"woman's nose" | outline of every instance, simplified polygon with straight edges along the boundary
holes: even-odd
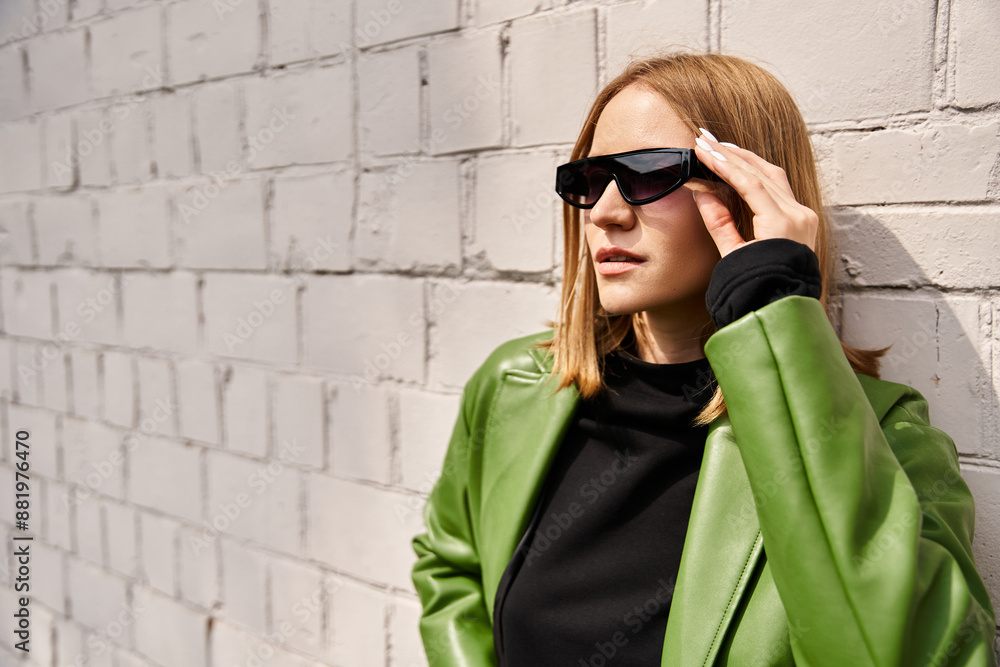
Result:
[[[635,223],[635,215],[633,209],[623,198],[615,180],[611,179],[608,183],[603,193],[594,206],[590,209],[589,214],[590,221],[599,227],[603,228],[613,225],[628,229]]]

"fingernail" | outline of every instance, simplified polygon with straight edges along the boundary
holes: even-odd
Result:
[[[732,148],[738,148],[740,147],[732,143],[726,142],[720,142],[721,145],[726,146]]]
[[[693,198],[696,203],[697,204],[699,192],[696,190],[692,190],[692,194]]]
[[[723,162],[728,161],[726,157],[722,154],[716,151],[712,150],[711,152],[712,156],[718,160],[723,161]]]
[[[711,140],[714,141],[718,142],[717,138],[710,132],[707,129],[703,128],[699,128],[700,131],[707,137]]]
[[[701,138],[699,136],[696,140],[696,144],[703,149],[709,152],[714,152],[711,146],[705,141]]]

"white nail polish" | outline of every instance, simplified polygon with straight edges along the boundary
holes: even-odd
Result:
[[[705,141],[699,136],[696,140],[696,144],[703,149],[710,152],[714,152],[713,151],[712,147]]]
[[[707,137],[711,140],[714,141],[718,142],[717,138],[710,132],[707,129],[703,128],[699,128],[700,131]]]
[[[712,156],[718,160],[725,162],[728,161],[726,157],[722,154],[716,151],[712,150],[711,152]]]
[[[740,147],[732,143],[726,142],[720,142],[721,145],[726,146],[732,148],[738,148]]]

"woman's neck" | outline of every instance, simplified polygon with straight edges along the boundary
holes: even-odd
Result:
[[[699,312],[688,313],[685,317],[670,316],[652,311],[644,311],[637,316],[636,339],[637,356],[645,362],[661,364],[684,363],[704,358],[705,327],[711,321],[706,307]]]

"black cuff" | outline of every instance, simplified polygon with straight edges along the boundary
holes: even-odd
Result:
[[[741,247],[722,258],[715,266],[706,295],[706,304],[713,320],[719,329],[739,319],[745,315],[785,296],[800,295],[817,298],[821,297],[821,277],[817,255],[806,245],[789,239],[775,238],[757,241]]]

